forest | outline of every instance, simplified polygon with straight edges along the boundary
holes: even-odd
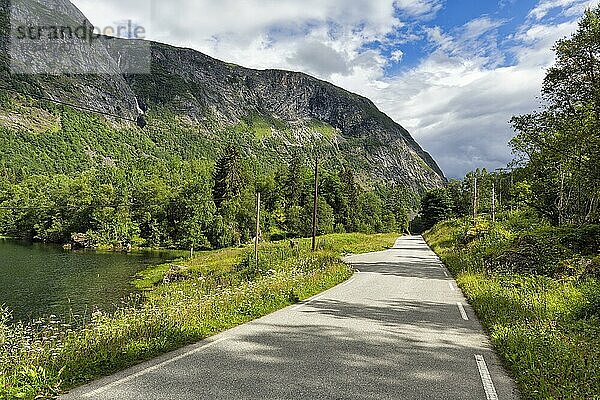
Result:
[[[292,149],[288,158],[282,162],[266,157],[251,157],[246,148],[233,142],[223,146],[214,144],[217,154],[214,160],[188,153],[187,137],[175,138],[180,132],[157,133],[156,144],[168,150],[160,150],[135,137],[136,130],[125,131],[125,135],[111,130],[96,117],[54,106],[50,109],[61,119],[61,127],[43,135],[4,129],[0,170],[0,235],[52,243],[69,243],[73,235],[80,234],[86,247],[114,246],[214,249],[250,242],[255,234],[257,192],[262,195],[261,232],[265,240],[307,236],[311,231],[314,189],[314,160],[300,149]],[[409,211],[418,204],[418,195],[400,185],[359,179],[351,169],[325,162],[320,164],[318,215],[318,234],[353,232],[377,233],[407,230]],[[117,154],[117,160],[90,150],[90,140],[107,154]],[[196,154],[211,153],[210,143],[206,144]],[[178,150],[168,153],[169,145]],[[150,156],[136,156],[154,151]]]

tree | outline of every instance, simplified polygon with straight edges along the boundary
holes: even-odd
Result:
[[[437,188],[429,191],[423,196],[421,203],[421,221],[423,225],[423,229],[428,229],[432,227],[437,223],[445,220],[453,216],[452,211],[454,207],[452,200],[447,191],[446,188]]]
[[[544,81],[542,92],[544,103],[541,111],[514,117],[512,123],[517,134],[511,143],[530,177],[532,198],[530,204],[556,224],[596,222],[600,220],[598,205],[600,194],[600,7],[586,11],[576,33],[569,38],[562,39],[555,44],[556,64],[549,69]]]
[[[446,187],[446,190],[451,200],[451,204],[453,205],[452,213],[456,216],[463,216],[470,215],[471,210],[472,206],[472,196],[470,188],[467,182],[467,178],[465,181],[461,181],[453,179],[448,184]]]
[[[300,153],[296,152],[295,151],[288,166],[287,173],[284,178],[283,187],[284,185],[284,197],[288,206],[292,206],[303,205],[303,199],[305,192],[305,183],[306,169],[303,165],[304,161]]]
[[[177,236],[180,247],[199,249],[200,248],[211,248],[208,238],[208,233],[214,219],[215,206],[210,196],[210,185],[206,176],[199,175],[196,179],[187,183],[182,189],[176,201],[180,222],[177,226],[179,233]]]
[[[236,148],[232,146],[228,146],[225,150],[221,158],[217,161],[215,166],[214,183],[213,196],[215,204],[219,209],[224,201],[231,200],[241,192],[244,181],[241,164],[241,158],[240,154]]]
[[[360,212],[358,206],[359,198],[363,191],[357,183],[353,172],[347,168],[340,175],[341,186],[344,196],[347,200],[347,205],[345,209],[341,210],[341,214],[339,217],[340,222],[345,226],[345,230],[349,232],[358,231]]]

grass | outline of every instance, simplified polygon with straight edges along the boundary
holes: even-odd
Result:
[[[251,124],[250,128],[255,135],[256,139],[262,140],[268,138],[272,136],[272,127],[269,122],[261,118],[256,118],[256,117],[251,120]]]
[[[490,270],[488,261],[514,243],[519,243],[518,238],[534,233],[514,230],[515,221],[509,219],[494,226],[472,228],[467,220],[454,220],[441,223],[425,234],[425,238],[451,271],[488,332],[495,348],[515,378],[524,399],[600,399],[600,282],[585,275],[567,276],[554,273],[547,275],[514,271],[502,272]],[[544,254],[544,246],[537,249]],[[555,271],[561,271],[560,267],[556,266]]]
[[[224,278],[233,276],[236,268],[247,259],[251,249],[247,247],[229,248],[213,251],[207,251],[197,252],[193,259],[177,261],[176,265],[182,267],[180,273],[188,278],[193,278],[219,275]],[[333,252],[340,255],[351,254],[357,254],[383,250],[391,248],[399,234],[394,233],[388,234],[370,234],[354,233],[350,234],[334,234],[318,237],[317,245],[320,250]],[[139,273],[137,277],[132,283],[140,290],[151,290],[163,281],[165,275],[169,270],[172,264],[164,264],[149,268]],[[260,252],[262,261],[261,268],[268,271],[274,260],[279,260],[290,256],[288,240],[261,244]],[[297,239],[298,251],[302,254],[306,254],[311,245],[311,239]]]
[[[203,252],[191,259],[181,261],[181,270],[176,272],[180,281],[162,285],[163,278],[169,271],[168,265],[150,269],[141,275],[136,285],[147,290],[142,295],[131,295],[115,313],[109,315],[98,311],[78,329],[50,319],[37,321],[33,323],[8,325],[6,315],[0,318],[0,398],[50,398],[72,387],[111,373],[267,314],[331,288],[349,278],[354,273],[340,258],[341,254],[375,251],[391,247],[398,234],[377,235],[345,234],[325,236],[319,239],[318,251],[314,253],[309,250],[309,241],[303,238],[295,249],[290,249],[289,242],[267,243],[260,246],[261,260],[258,266],[254,264],[251,247],[228,249],[211,252]]]
[[[322,122],[318,120],[314,120],[309,124],[310,129],[320,134],[325,138],[329,140],[333,139],[338,133],[338,131],[330,125],[326,123]]]

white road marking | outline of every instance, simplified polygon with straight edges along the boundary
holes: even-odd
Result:
[[[341,285],[341,287],[344,287],[349,285],[355,281],[355,278],[353,278],[349,280],[348,281]]]
[[[301,303],[292,308],[292,310],[297,310],[311,303],[320,299],[326,295],[321,295]]]
[[[449,277],[447,272],[444,270],[443,271],[443,272],[445,276],[445,277]]]
[[[461,316],[463,320],[468,321],[469,319],[465,309],[461,302],[457,302],[457,305],[459,309]]]
[[[102,393],[110,389],[130,381],[146,374],[157,370],[165,366],[213,346],[227,339],[228,338],[221,338],[196,348],[185,353],[135,373],[118,380],[89,392],[82,395],[85,398],[89,398]]]
[[[452,282],[448,282],[448,284],[451,290],[454,291],[456,290]]]
[[[488,369],[487,365],[483,356],[481,355],[475,355],[475,357],[481,378],[483,385],[484,389],[486,393],[487,400],[498,400],[498,396],[496,391]]]

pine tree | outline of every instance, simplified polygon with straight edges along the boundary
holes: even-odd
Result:
[[[213,195],[215,204],[219,209],[223,202],[231,199],[240,194],[243,186],[243,180],[241,164],[241,157],[239,152],[234,146],[228,146],[225,150],[223,156],[216,162],[215,169]]]

